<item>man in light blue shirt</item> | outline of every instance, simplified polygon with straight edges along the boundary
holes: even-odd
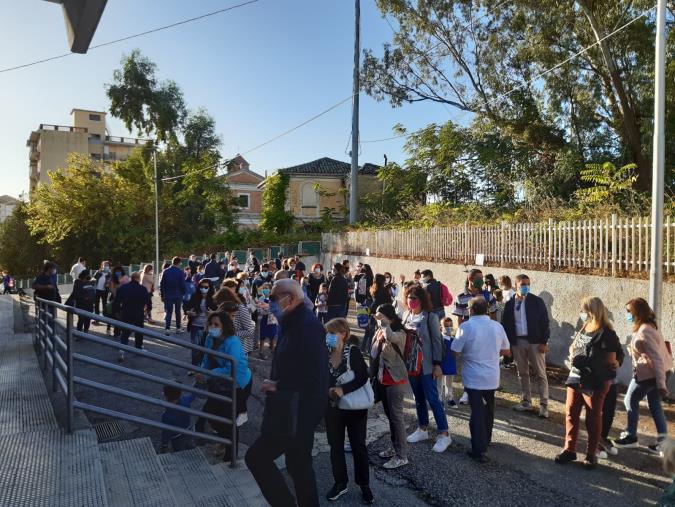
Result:
[[[502,325],[488,317],[488,302],[480,296],[471,299],[468,304],[471,318],[461,325],[451,348],[462,361],[462,380],[470,402],[471,409],[470,428],[472,449],[468,454],[475,460],[482,463],[487,461],[485,453],[491,440],[494,417],[494,394],[500,383],[500,372],[499,361],[500,355],[510,355],[510,345]]]

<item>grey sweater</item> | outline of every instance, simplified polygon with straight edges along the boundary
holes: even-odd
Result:
[[[441,332],[439,319],[436,314],[422,311],[422,318],[417,329],[418,334],[422,342],[423,357],[422,368],[423,375],[431,374],[434,365],[440,365],[443,358],[443,340]],[[404,326],[412,319],[413,314],[409,311],[404,314],[403,320]]]

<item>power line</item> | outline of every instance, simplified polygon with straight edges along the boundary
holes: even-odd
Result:
[[[248,0],[248,1],[232,6],[207,13],[202,15],[152,29],[89,47],[89,50],[100,48],[139,37],[165,30],[206,18],[212,16],[226,12],[258,2],[260,0]],[[7,68],[0,69],[0,73],[4,73],[32,66],[67,57],[75,53],[67,52],[62,54]]]

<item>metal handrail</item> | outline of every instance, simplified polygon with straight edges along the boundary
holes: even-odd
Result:
[[[236,359],[219,351],[167,336],[154,330],[139,327],[101,315],[40,298],[35,298],[36,320],[34,344],[39,354],[44,370],[51,370],[53,391],[60,389],[65,394],[67,410],[66,419],[67,432],[72,432],[75,408],[116,418],[224,444],[232,449],[231,467],[236,466],[237,449],[236,404]],[[216,376],[210,370],[152,352],[125,345],[74,329],[73,322],[75,315],[105,323],[130,332],[138,332],[148,337],[221,358],[231,363],[231,376],[218,375],[230,386],[230,397],[193,386],[183,384],[138,370],[125,367],[75,352],[74,343],[76,337],[94,343],[123,350],[150,359],[207,375]],[[78,401],[75,397],[74,388],[75,384],[200,417],[231,426],[231,439],[167,424],[124,412]],[[113,371],[131,377],[147,380],[193,393],[200,397],[213,399],[225,403],[230,403],[232,415],[228,418],[186,407],[127,389],[102,383],[76,375],[74,363],[76,361]],[[55,317],[57,309],[66,312],[65,335],[63,341],[56,331],[64,331],[64,326]],[[65,352],[65,360],[60,352]]]

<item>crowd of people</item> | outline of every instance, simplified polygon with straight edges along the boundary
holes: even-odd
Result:
[[[81,258],[71,271],[76,279],[70,303],[80,308],[99,311],[140,327],[149,319],[153,296],[157,288],[165,311],[165,333],[170,333],[174,315],[176,333],[181,333],[185,319],[191,342],[223,352],[237,359],[237,425],[247,422],[246,405],[253,382],[247,359],[253,353],[272,352],[271,373],[259,387],[266,401],[260,437],[246,453],[246,462],[268,502],[273,505],[319,505],[312,460],[313,435],[320,420],[325,420],[334,484],[325,497],[333,502],[346,493],[348,481],[345,448],[352,451],[356,480],[365,504],[373,503],[366,440],[369,410],[380,401],[389,422],[391,446],[379,453],[387,470],[408,465],[408,446],[431,439],[429,408],[436,428],[432,452],[444,453],[452,442],[445,408],[470,407],[471,459],[486,463],[493,430],[495,395],[503,368],[516,368],[521,400],[513,409],[549,418],[546,360],[550,335],[549,312],[543,300],[533,292],[529,275],[495,277],[476,268],[469,271],[464,285],[455,295],[428,269],[415,272],[409,281],[403,274],[396,280],[391,273],[375,273],[368,264],[345,261],[333,265],[328,273],[319,262],[307,268],[299,257],[258,260],[252,253],[243,267],[227,253],[224,259],[191,256],[185,269],[178,257],[163,267],[156,289],[151,265],[128,276],[121,267],[104,261],[92,277]],[[659,330],[652,310],[643,298],[627,301],[624,318],[632,325],[633,337],[627,348],[634,374],[625,397],[628,424],[619,438],[610,439],[617,399],[617,372],[626,355],[600,298],[590,296],[579,303],[578,328],[569,346],[564,445],[554,462],[564,464],[577,459],[577,441],[583,408],[588,438],[582,465],[589,470],[621,448],[636,447],[640,400],[646,398],[659,435],[647,449],[657,455],[672,447],[666,444],[667,426],[662,405],[673,360],[669,345]],[[196,381],[219,393],[217,376],[230,374],[230,363],[214,356],[194,352],[191,363],[213,372],[213,376],[194,374]],[[415,402],[416,428],[408,434],[404,416],[404,396],[411,391]],[[55,274],[50,262],[35,280],[36,294],[47,294]],[[168,401],[189,407],[195,398],[169,386],[164,393]],[[283,454],[296,490],[294,498],[274,460]],[[226,418],[229,409],[225,403],[210,398],[202,410]],[[353,334],[346,318],[352,301],[356,304],[357,324],[364,335]],[[167,410],[165,420],[186,427],[191,421],[182,412]],[[162,443],[182,450],[186,439],[179,434],[166,433]],[[210,423],[215,432],[228,439],[229,425]],[[461,373],[462,393],[456,398],[455,376]],[[123,344],[128,341],[128,332],[113,330]],[[143,347],[142,336],[136,335],[136,347]],[[82,318],[81,329],[88,330],[89,322]],[[197,429],[204,429],[205,420],[199,419]],[[538,403],[531,397],[534,386]]]

